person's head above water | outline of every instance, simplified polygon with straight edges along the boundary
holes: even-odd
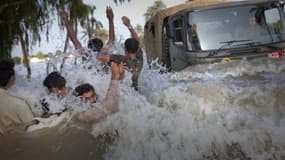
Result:
[[[14,64],[15,66],[14,62],[13,62],[9,60],[1,60],[0,63],[0,87],[3,88],[7,89],[13,86],[15,82],[15,77]]]
[[[133,54],[137,53],[137,52],[139,48],[139,42],[134,38],[128,38],[125,42],[124,47],[125,45],[125,50],[127,54]]]
[[[66,93],[66,86],[65,88],[66,82],[65,78],[60,75],[60,73],[56,72],[51,72],[45,79],[43,82],[43,85],[48,88],[49,92],[54,93],[60,95],[65,95]]]
[[[95,90],[93,86],[88,83],[84,83],[86,84],[82,84],[78,86],[74,89],[73,93],[76,97],[80,97],[84,102],[89,103],[96,103],[96,102],[98,98],[95,92]]]
[[[88,45],[87,45],[89,49],[90,49],[94,52],[100,52],[103,47],[103,41],[101,39],[97,38],[93,38],[88,41]]]

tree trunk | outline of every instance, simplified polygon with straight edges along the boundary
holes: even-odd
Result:
[[[66,40],[65,41],[63,53],[65,54],[66,53],[69,40],[69,37],[67,33],[66,38]],[[63,68],[67,57],[63,57],[60,67],[60,72],[61,72]]]
[[[66,40],[65,41],[63,53],[66,53],[68,45],[69,39],[68,33],[66,36]]]
[[[23,54],[23,63],[27,69],[27,78],[30,79],[31,75],[31,70],[29,62],[28,46],[26,44],[23,37],[23,34],[21,34],[20,37],[20,41]]]

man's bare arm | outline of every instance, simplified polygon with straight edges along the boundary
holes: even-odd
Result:
[[[64,11],[63,10],[60,14],[61,18],[64,23],[66,27],[67,31],[68,34],[76,49],[80,50],[82,54],[84,51],[81,44],[78,39],[77,40],[76,34],[72,27],[72,26],[69,21],[68,18],[68,16],[66,12]]]
[[[112,9],[110,6],[107,6],[106,11],[106,15],[108,19],[109,23],[109,39],[107,44],[114,44],[115,39],[114,24],[113,20],[114,16]]]
[[[131,37],[135,39],[139,42],[139,39],[137,34],[135,30],[132,26],[130,22],[130,19],[128,17],[124,16],[123,15],[122,20],[123,24],[128,28],[131,34]]]
[[[103,101],[101,108],[97,108],[95,107],[83,112],[79,113],[77,117],[78,119],[79,120],[85,122],[96,122],[101,119],[106,117],[110,114],[115,112],[118,111],[119,91],[119,81],[122,76],[123,76],[125,69],[127,69],[126,65],[123,63],[122,63],[118,65],[114,63],[111,64],[112,75],[111,80],[107,94],[104,100]]]
[[[110,114],[116,112],[118,109],[119,90],[119,80],[111,80],[108,91],[106,97],[103,102],[102,106],[100,108],[94,107],[87,110],[78,114],[78,120],[83,122],[87,122],[87,123],[91,122],[93,123],[98,121],[106,117]]]

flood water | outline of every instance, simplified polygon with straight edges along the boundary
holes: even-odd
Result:
[[[244,60],[227,63],[203,64],[189,67],[178,73],[159,74],[157,69],[150,69],[145,65],[139,80],[140,93],[130,89],[131,79],[131,74],[127,73],[125,80],[121,83],[120,92],[119,111],[87,129],[81,129],[77,126],[68,125],[64,127],[56,127],[42,131],[36,131],[31,133],[13,134],[1,138],[0,155],[2,159],[66,159],[70,160],[81,159],[160,160],[184,160],[230,160],[234,159],[247,160],[251,159],[255,160],[285,160],[285,58],[277,59],[264,58],[255,60]],[[25,97],[32,106],[35,113],[39,113],[39,98],[45,91],[41,84],[46,74],[46,63],[32,63],[32,79],[28,81],[24,78],[25,70],[22,66],[16,66],[17,78],[16,85],[13,89],[16,93]],[[93,69],[85,69],[80,65],[70,64],[66,65],[62,73],[67,78],[67,85],[75,87],[78,83],[88,82],[95,86],[95,90],[99,95],[99,100],[105,96],[109,84],[110,74],[104,74],[97,72]],[[72,106],[78,109],[82,106]]]

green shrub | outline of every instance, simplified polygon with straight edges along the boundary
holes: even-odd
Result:
[[[21,57],[17,56],[15,57],[13,57],[12,60],[13,60],[15,64],[20,64],[21,62]]]
[[[36,53],[35,57],[37,57],[39,59],[44,59],[48,56],[44,54],[45,53],[39,52],[37,53]]]

